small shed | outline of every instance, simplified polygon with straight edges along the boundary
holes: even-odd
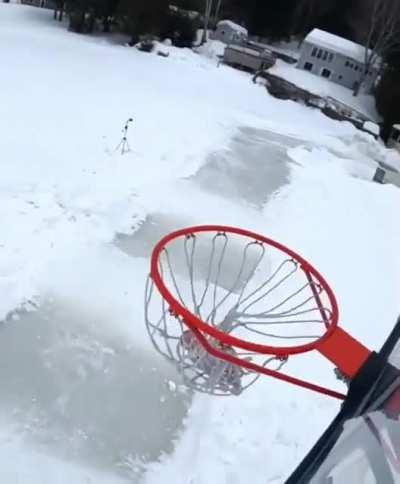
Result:
[[[213,38],[222,42],[226,44],[240,44],[246,42],[248,35],[248,31],[243,27],[229,20],[223,20],[217,23],[217,27],[214,33]]]

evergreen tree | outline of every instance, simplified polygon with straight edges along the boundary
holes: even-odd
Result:
[[[103,30],[107,33],[110,29],[110,24],[113,17],[115,16],[120,0],[57,0],[57,7],[62,11],[65,6],[70,18],[70,30],[80,33],[90,33],[93,31],[96,20],[103,21]]]
[[[397,59],[392,65],[388,65],[383,73],[375,94],[377,108],[379,113],[383,119],[383,137],[386,141],[394,124],[400,123],[400,59]]]
[[[161,33],[165,25],[169,12],[169,0],[121,0],[119,4],[118,15],[121,21],[124,31],[130,35],[132,45],[138,42],[140,36],[147,34],[157,36]]]

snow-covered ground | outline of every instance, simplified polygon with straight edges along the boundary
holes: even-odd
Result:
[[[275,65],[270,70],[271,73],[282,77],[304,89],[308,90],[313,93],[325,97],[331,97],[341,102],[367,116],[374,121],[379,121],[380,117],[376,109],[375,100],[372,95],[360,93],[356,98],[350,89],[341,86],[321,77],[306,71],[297,69],[295,64],[290,64],[278,59]],[[278,42],[269,46],[276,52],[280,52],[298,60],[301,55],[301,48],[298,40],[293,40],[288,42]]]
[[[263,44],[274,51],[280,53],[284,54],[297,60],[301,55],[299,47],[299,40],[292,40],[287,42],[286,41],[276,42],[269,44],[267,42]]]
[[[379,121],[380,117],[376,109],[375,100],[372,95],[360,93],[356,98],[350,89],[332,82],[319,76],[303,70],[297,69],[295,65],[290,64],[278,59],[275,65],[268,71],[287,80],[315,94],[325,97],[331,97],[343,103],[368,117],[374,121]]]
[[[400,261],[398,257],[400,191],[396,188],[370,182],[379,161],[397,163],[397,155],[347,123],[337,123],[313,109],[269,97],[264,87],[253,84],[247,74],[219,65],[207,49],[201,54],[166,46],[170,57],[143,53],[101,38],[76,35],[51,20],[51,11],[0,3],[0,48],[3,68],[0,95],[1,170],[0,209],[3,230],[0,239],[1,334],[0,363],[3,384],[0,402],[0,483],[107,483],[138,482],[145,483],[282,483],[339,408],[337,402],[264,377],[241,397],[220,399],[173,390],[168,380],[179,382],[179,375],[155,353],[146,336],[143,313],[143,295],[151,248],[161,235],[186,225],[214,223],[242,226],[278,239],[310,259],[330,281],[340,303],[342,325],[372,348],[378,348],[389,332],[399,311]],[[345,391],[327,363],[313,356],[292,362],[306,378]],[[130,116],[133,120],[128,136],[132,151],[122,156],[115,148],[121,139],[123,125]]]

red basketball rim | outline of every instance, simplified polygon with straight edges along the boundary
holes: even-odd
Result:
[[[163,298],[169,305],[172,312],[182,317],[184,323],[190,328],[195,328],[202,332],[207,334],[224,344],[260,354],[269,354],[283,357],[293,354],[305,353],[316,349],[334,333],[338,325],[338,305],[334,293],[322,275],[309,263],[298,254],[282,244],[257,233],[239,228],[219,225],[201,225],[187,228],[172,232],[163,238],[156,244],[151,257],[151,265],[150,276]],[[324,290],[329,300],[331,307],[331,316],[329,320],[329,326],[324,334],[313,342],[293,347],[271,346],[256,343],[238,338],[223,332],[205,323],[180,304],[166,287],[159,271],[158,262],[162,252],[170,242],[181,237],[203,232],[230,233],[246,237],[271,246],[283,252],[299,263],[305,274],[311,274]]]

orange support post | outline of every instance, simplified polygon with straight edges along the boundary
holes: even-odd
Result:
[[[320,344],[317,349],[320,353],[333,363],[345,377],[352,379],[363,365],[370,355],[372,353],[366,347],[339,327],[338,327],[328,339]]]

